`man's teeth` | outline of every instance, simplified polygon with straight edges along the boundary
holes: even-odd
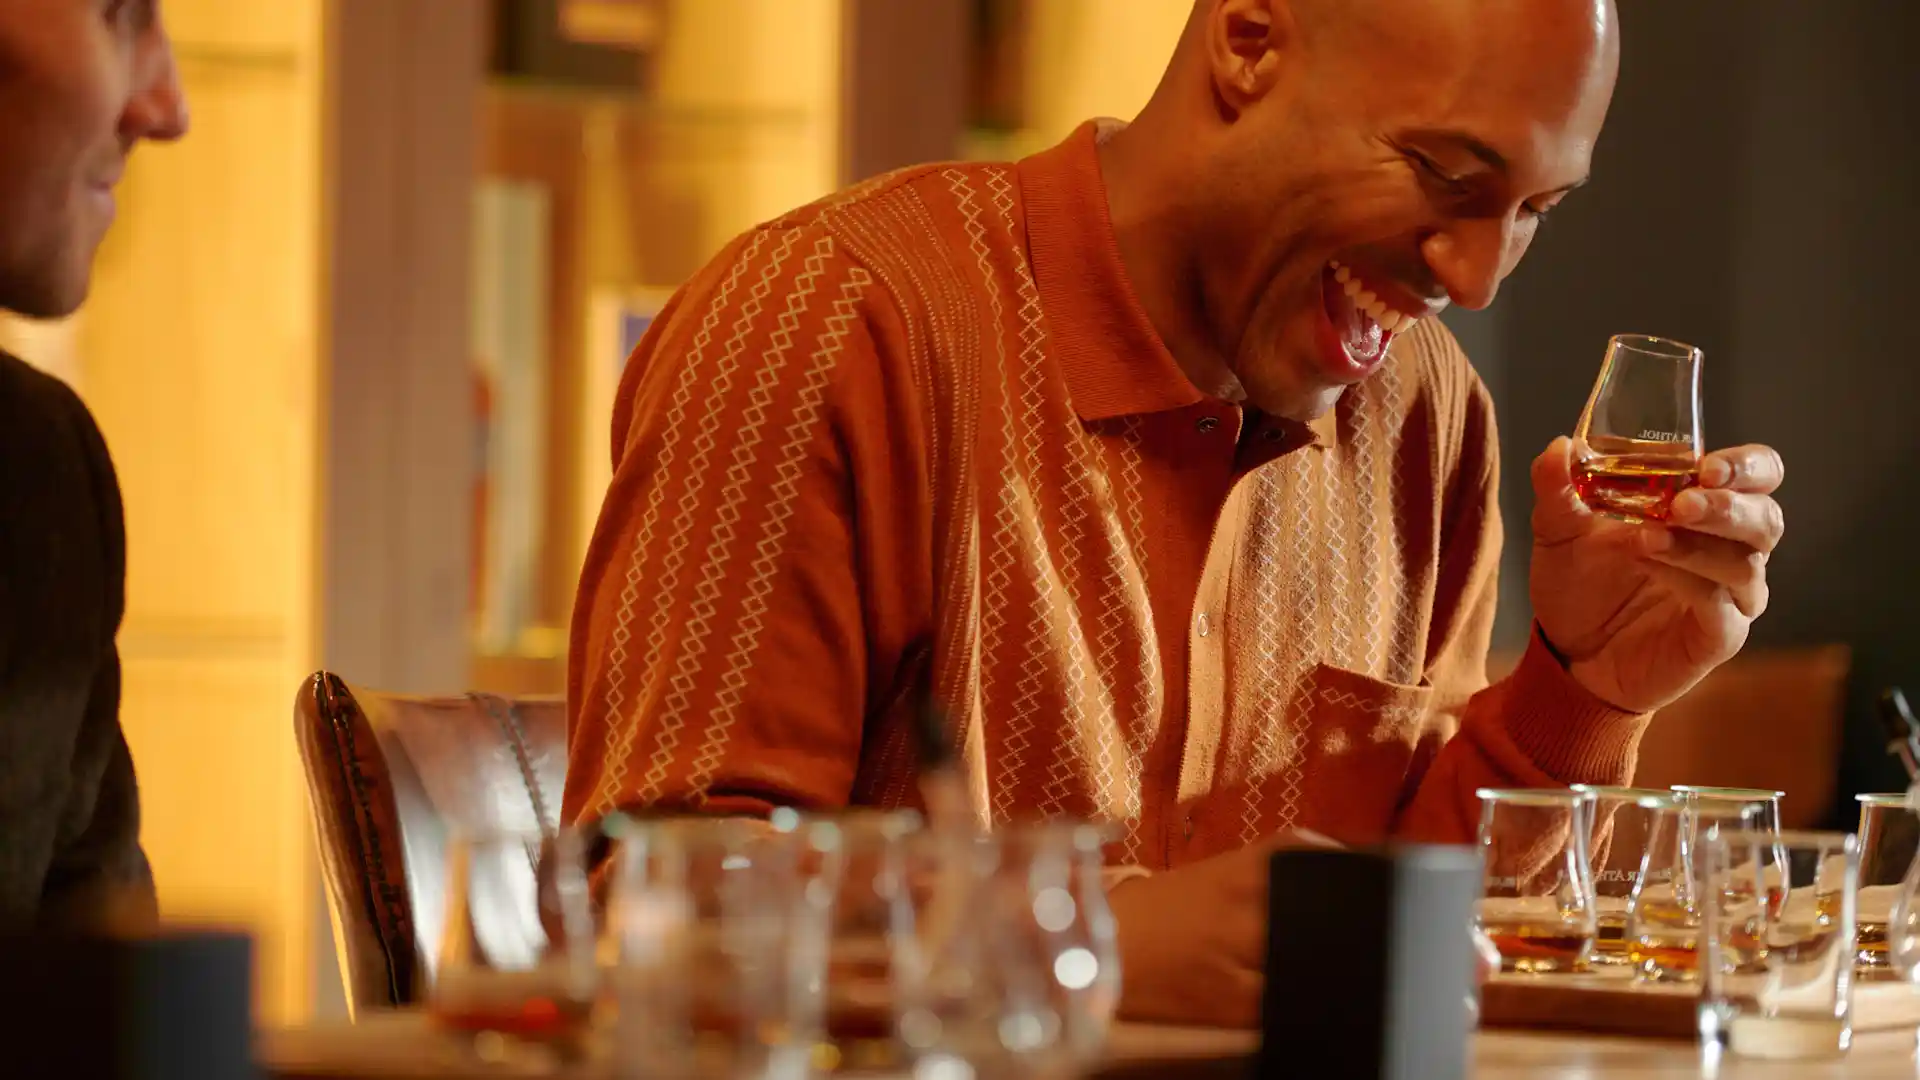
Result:
[[[1408,330],[1418,321],[1418,317],[1391,308],[1372,291],[1365,288],[1358,277],[1348,268],[1336,262],[1330,262],[1336,282],[1341,285],[1345,294],[1386,332],[1391,334],[1402,333]]]

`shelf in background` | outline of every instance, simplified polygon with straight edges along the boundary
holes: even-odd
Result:
[[[568,108],[616,111],[623,119],[662,126],[723,127],[740,129],[805,131],[816,118],[805,109],[723,103],[664,102],[631,92],[590,87],[516,77],[489,76],[486,89],[489,102],[534,107]]]

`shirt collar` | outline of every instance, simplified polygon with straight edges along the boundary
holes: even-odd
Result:
[[[1120,257],[1098,159],[1099,123],[1089,121],[1059,145],[1024,160],[1017,165],[1036,287],[1050,326],[1050,335],[1077,413],[1088,421],[1188,407],[1205,400],[1166,348],[1137,299]]]
[[[1020,161],[1016,166],[1024,206],[1032,269],[1041,304],[1050,324],[1050,336],[1077,414],[1084,422],[1190,407],[1209,399],[1191,382],[1167,348],[1138,301],[1120,256],[1098,157],[1099,142],[1119,124],[1112,121],[1088,121],[1061,144]],[[1306,425],[1318,445],[1333,446],[1337,439],[1337,416],[1332,410]]]

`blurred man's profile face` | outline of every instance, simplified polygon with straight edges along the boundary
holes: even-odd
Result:
[[[0,308],[39,319],[63,316],[78,308],[87,295],[94,255],[115,215],[115,190],[133,146],[143,140],[172,140],[183,134],[188,120],[172,54],[160,20],[159,0],[0,0]]]

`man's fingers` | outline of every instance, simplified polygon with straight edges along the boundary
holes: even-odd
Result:
[[[1743,544],[1713,536],[1649,527],[1646,546],[1653,559],[1727,591],[1737,609],[1748,618],[1756,618],[1765,611],[1769,598],[1767,555]]]
[[[1730,489],[1693,488],[1681,493],[1673,502],[1668,520],[1669,524],[1684,530],[1730,540],[1763,553],[1770,553],[1777,547],[1784,533],[1784,514],[1778,503],[1767,495],[1738,492]]]
[[[1551,546],[1575,539],[1591,530],[1594,524],[1594,517],[1573,489],[1571,470],[1571,440],[1560,436],[1532,463],[1531,477],[1535,498],[1533,530],[1536,543]]]
[[[1723,489],[1770,496],[1784,481],[1784,462],[1780,454],[1771,447],[1754,444],[1713,452],[1702,460],[1700,475],[1702,485],[1711,489]]]

